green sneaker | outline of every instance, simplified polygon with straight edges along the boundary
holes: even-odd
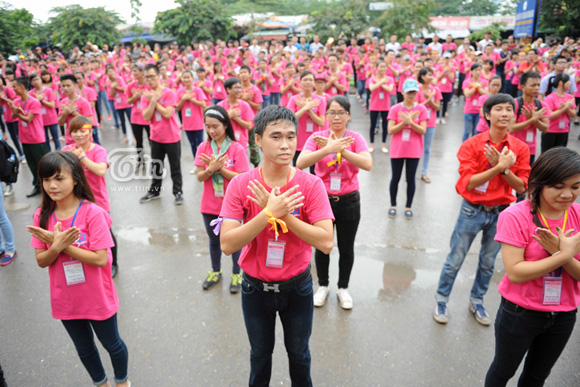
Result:
[[[239,292],[241,288],[242,279],[241,274],[232,274],[230,286],[230,293],[235,294]]]
[[[220,270],[219,272],[209,271],[206,279],[203,284],[203,288],[204,290],[208,290],[212,288],[214,286],[221,280],[222,276],[222,271]]]

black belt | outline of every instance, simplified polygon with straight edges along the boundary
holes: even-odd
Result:
[[[281,282],[265,282],[259,279],[252,277],[244,272],[243,275],[246,280],[251,283],[259,289],[266,292],[272,291],[279,292],[290,289],[306,280],[310,275],[311,269],[310,264],[307,269],[303,272],[297,276],[287,281]]]
[[[513,308],[524,310],[527,314],[543,317],[556,316],[560,314],[572,313],[576,313],[576,309],[569,311],[554,312],[540,311],[533,310],[522,307],[502,297],[504,303],[509,306]]]
[[[337,196],[329,195],[329,201],[332,202],[340,202],[341,200],[345,200],[355,196],[359,193],[359,191],[355,191],[344,195]]]
[[[478,211],[481,211],[486,213],[497,214],[501,212],[506,209],[510,205],[505,205],[487,206],[480,204],[474,204],[466,200],[465,201],[466,203],[473,208]]]

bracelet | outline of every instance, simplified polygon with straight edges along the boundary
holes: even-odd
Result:
[[[88,157],[86,156],[88,155],[84,155],[78,160],[80,161],[84,158]]]
[[[559,251],[556,252],[551,255],[553,256],[557,255],[561,253],[560,249]]]

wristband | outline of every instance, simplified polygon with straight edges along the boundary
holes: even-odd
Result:
[[[87,155],[82,155],[84,156],[80,157],[79,161],[83,160],[82,159],[87,157]]]
[[[557,255],[561,253],[560,249],[559,251],[556,252],[551,255],[553,256]]]
[[[266,206],[263,210],[263,211],[269,218],[268,223],[272,225],[271,226],[270,230],[274,230],[275,234],[275,238],[277,242],[279,234],[278,229],[278,225],[280,225],[280,227],[283,233],[287,233],[288,229],[286,223],[278,218],[274,217],[273,213]]]

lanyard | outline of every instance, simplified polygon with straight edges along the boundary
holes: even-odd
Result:
[[[550,232],[551,232],[550,226],[549,225],[546,219],[539,209],[538,208],[538,212],[543,222]],[[568,210],[565,211],[565,212],[563,224],[562,228],[562,232],[564,233],[567,222],[568,216]],[[562,267],[559,267],[557,277],[561,277],[562,271]],[[553,272],[551,272],[549,277],[553,277]]]
[[[337,172],[338,165],[340,165],[342,161],[342,153],[340,152],[336,153],[335,152],[333,160],[327,163],[327,166],[331,166],[334,165],[335,173]],[[345,129],[345,132],[342,137],[343,139],[346,135],[347,131]],[[330,136],[330,129],[328,130],[329,134],[329,138]]]
[[[286,180],[286,184],[284,188],[284,192],[288,191],[287,190],[288,184],[289,183],[292,169],[293,168],[289,168],[289,172]],[[265,180],[263,176],[262,167],[260,167],[259,172],[261,178],[264,185],[266,185]]]
[[[84,198],[80,203],[76,210],[74,215],[73,218],[70,228],[72,228],[74,225],[75,220],[78,212],[84,201]],[[54,211],[53,212],[53,219],[55,224],[57,223]]]
[[[499,151],[501,153],[506,145],[507,141],[506,143],[504,143]],[[487,141],[487,145],[491,147],[490,141]],[[491,163],[488,163],[488,168],[491,168]]]
[[[29,96],[26,101],[22,104],[22,110],[26,112],[26,106],[30,98],[30,96]]]

